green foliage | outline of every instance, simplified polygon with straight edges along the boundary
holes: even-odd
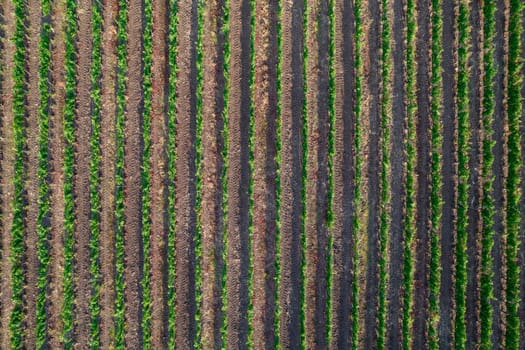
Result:
[[[505,349],[518,349],[520,336],[519,332],[520,322],[518,311],[520,299],[518,249],[519,244],[520,214],[520,181],[521,159],[520,145],[521,141],[520,126],[520,119],[522,115],[522,100],[521,91],[523,79],[522,75],[521,38],[523,31],[522,17],[523,11],[523,2],[519,0],[510,0],[509,34],[508,73],[508,127],[509,131],[507,143],[508,151],[508,175],[506,181],[507,205],[506,209],[507,237],[506,258],[507,264],[506,283],[506,322]]]
[[[465,349],[466,335],[466,298],[467,276],[467,264],[468,210],[469,205],[468,199],[470,170],[469,172],[470,133],[469,112],[469,88],[468,57],[470,28],[469,23],[469,9],[467,0],[462,0],[459,5],[458,22],[458,69],[457,92],[458,126],[458,186],[457,209],[456,267],[455,295],[456,309],[454,336],[454,345],[457,350]]]

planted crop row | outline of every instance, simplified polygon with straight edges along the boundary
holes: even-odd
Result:
[[[507,204],[506,211],[507,236],[506,259],[507,264],[506,281],[506,320],[505,349],[519,349],[519,335],[520,319],[518,314],[519,300],[519,271],[520,267],[518,261],[519,234],[521,217],[520,208],[520,201],[521,195],[520,190],[521,152],[520,147],[521,143],[520,124],[523,111],[522,97],[521,93],[523,80],[522,73],[521,43],[523,31],[522,17],[523,13],[523,2],[518,0],[510,0],[510,7],[508,53],[508,107],[507,111],[508,117],[508,138],[507,142],[508,156],[508,175],[506,181]]]
[[[100,84],[102,68],[102,54],[101,50],[102,40],[102,25],[103,21],[102,12],[102,4],[100,0],[95,0],[92,7],[92,26],[93,50],[91,72],[91,98],[92,104],[90,149],[91,147],[90,174],[90,197],[91,205],[90,228],[91,232],[90,247],[90,261],[91,285],[92,293],[90,301],[91,317],[91,322],[90,347],[97,348],[100,346],[100,324],[99,320],[100,314],[100,289],[101,275],[99,242],[100,238],[100,220],[101,198],[99,190],[101,158],[100,138],[101,126],[101,93]]]
[[[381,32],[381,76],[382,80],[381,95],[381,133],[382,137],[381,142],[381,170],[380,181],[381,187],[380,200],[379,255],[379,284],[378,289],[379,293],[378,316],[378,329],[377,348],[384,348],[385,344],[386,322],[386,315],[387,265],[388,253],[387,248],[389,240],[390,224],[391,219],[390,214],[390,155],[391,146],[390,141],[390,130],[392,126],[391,117],[392,119],[391,110],[392,109],[391,100],[391,31],[389,15],[389,8],[390,4],[388,0],[382,0],[381,7],[381,23],[382,27]]]
[[[115,349],[124,349],[125,318],[124,287],[125,289],[124,276],[124,234],[123,230],[124,226],[124,128],[126,97],[125,98],[126,82],[127,60],[126,48],[127,38],[126,26],[128,15],[127,4],[127,0],[119,0],[119,9],[117,21],[117,62],[116,85],[116,157],[115,180],[116,191],[115,196],[115,220],[116,224],[115,233],[115,262],[116,266],[115,281]]]
[[[470,135],[469,108],[469,91],[468,87],[469,81],[468,61],[469,39],[470,34],[468,1],[462,0],[459,5],[458,20],[458,67],[457,90],[458,136],[458,186],[457,209],[456,257],[455,294],[456,314],[454,328],[454,345],[456,349],[464,349],[466,340],[466,303],[467,281],[467,247],[468,225],[468,211],[469,205],[468,200],[470,169],[469,171]]]
[[[51,25],[50,21],[42,21],[39,48],[39,59],[40,63],[39,72],[39,83],[38,81],[40,103],[38,111],[38,122],[39,126],[38,143],[39,147],[37,176],[38,186],[38,204],[39,208],[37,226],[37,231],[38,276],[37,285],[36,316],[37,320],[36,327],[36,345],[39,349],[45,346],[48,334],[47,319],[48,318],[46,309],[47,299],[46,295],[48,280],[48,270],[50,259],[50,255],[48,242],[49,238],[49,226],[46,222],[50,209],[50,204],[48,176],[49,164],[48,160],[49,152],[48,138],[49,124],[49,112],[50,98],[48,78],[51,64]],[[42,17],[48,17],[51,13],[51,1],[47,0],[41,0],[41,7]]]
[[[25,57],[26,53],[25,42],[25,31],[24,20],[26,11],[25,0],[14,0],[15,14],[15,30],[13,36],[15,51],[13,62],[13,116],[14,162],[14,175],[13,180],[14,186],[13,207],[13,220],[11,228],[11,242],[9,258],[11,262],[11,282],[13,307],[9,322],[10,338],[12,349],[23,349],[23,333],[19,331],[22,329],[24,317],[23,308],[24,284],[24,272],[23,268],[24,260],[24,219],[25,215],[24,194],[25,171],[24,164],[24,149],[26,141],[25,127],[25,90],[26,84],[25,75]]]
[[[486,0],[483,4],[483,15],[484,19],[483,28],[484,39],[483,44],[483,65],[484,69],[483,86],[482,125],[483,130],[481,175],[482,179],[482,198],[481,209],[482,225],[481,248],[480,306],[481,350],[487,350],[493,346],[491,342],[493,311],[491,300],[493,296],[493,264],[492,251],[494,235],[494,199],[492,195],[494,178],[492,171],[494,156],[492,152],[495,143],[493,139],[493,119],[495,107],[494,92],[496,70],[494,60],[495,19],[496,5],[496,0]]]
[[[441,37],[442,33],[442,21],[441,0],[432,0],[432,42],[431,53],[432,57],[431,78],[431,182],[431,195],[430,199],[431,213],[430,247],[430,273],[429,282],[430,292],[429,313],[430,317],[429,324],[429,347],[432,349],[438,349],[438,344],[439,300],[441,272],[440,261],[440,234],[442,202],[442,180],[441,175],[443,138],[442,133],[443,129],[441,120],[442,110],[442,45]]]
[[[406,55],[406,86],[407,112],[406,163],[406,211],[404,223],[404,252],[403,275],[403,314],[402,319],[403,349],[406,350],[410,349],[412,342],[412,336],[411,331],[413,320],[412,314],[414,269],[413,262],[413,242],[415,234],[416,210],[416,191],[415,184],[416,180],[415,176],[416,160],[416,130],[415,126],[417,105],[416,100],[415,38],[416,34],[415,0],[407,0],[406,21],[407,25],[406,34],[407,38]]]
[[[76,18],[77,3],[73,0],[66,0],[66,7],[65,30],[65,90],[64,123],[63,127],[65,144],[64,155],[64,260],[63,282],[64,298],[62,313],[63,331],[62,339],[66,349],[73,349],[73,338],[74,316],[73,310],[74,304],[74,227],[75,218],[74,207],[74,196],[73,192],[74,170],[75,117],[76,101],[76,56],[77,16]]]

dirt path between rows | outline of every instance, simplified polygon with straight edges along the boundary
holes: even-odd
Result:
[[[176,143],[176,204],[176,279],[175,283],[176,297],[176,338],[175,343],[182,348],[193,348],[196,326],[194,317],[196,308],[195,295],[195,268],[196,262],[195,251],[196,215],[194,208],[196,199],[196,168],[195,164],[196,114],[196,49],[197,27],[197,2],[193,0],[182,0],[178,9],[178,47],[177,66],[178,70],[176,90],[177,94],[176,107],[177,128]]]
[[[350,34],[354,32],[354,16],[352,3],[345,1],[336,1],[334,5],[334,26],[335,30],[334,47],[335,56],[333,61],[335,92],[334,143],[333,166],[333,186],[334,192],[332,196],[333,227],[330,234],[333,238],[332,245],[332,270],[331,299],[331,341],[329,345],[331,349],[350,348],[351,328],[351,320],[348,316],[351,310],[351,287],[353,267],[351,253],[353,249],[352,228],[352,222],[355,212],[352,203],[352,190],[354,186],[354,146],[352,142],[352,136],[354,132],[355,118],[354,107],[356,102],[353,93],[355,87],[354,80],[355,76],[353,55],[355,47]]]
[[[227,238],[227,347],[232,349],[246,347],[248,335],[248,313],[249,233],[249,195],[250,167],[249,163],[250,87],[250,0],[231,0],[229,12],[229,37],[230,53],[229,68],[228,135],[228,154],[227,189],[228,193]]]
[[[115,94],[116,88],[116,43],[117,31],[115,23],[118,13],[118,0],[106,0],[104,4],[103,17],[102,60],[101,101],[101,116],[100,143],[101,158],[100,181],[100,250],[101,282],[100,293],[100,348],[111,348],[114,344],[114,332],[115,324],[114,320],[115,304],[115,235],[115,194],[116,130],[116,98]]]
[[[466,348],[470,350],[475,349],[480,340],[479,319],[480,296],[479,291],[479,279],[481,260],[480,252],[481,230],[481,215],[480,211],[481,197],[481,179],[480,175],[481,161],[481,121],[482,67],[481,60],[482,48],[481,44],[482,36],[482,19],[481,6],[479,2],[473,1],[470,6],[470,25],[472,29],[471,40],[472,45],[470,50],[469,67],[471,73],[469,79],[469,107],[471,136],[470,143],[469,168],[470,172],[468,201],[470,205],[468,211],[468,230],[467,253],[468,257],[467,268],[467,291],[466,300],[467,344]]]
[[[124,272],[125,292],[125,320],[126,326],[124,340],[127,348],[140,348],[142,344],[142,290],[141,286],[143,261],[142,234],[142,181],[141,176],[143,147],[142,134],[143,93],[142,84],[143,64],[142,60],[143,48],[142,40],[143,32],[143,0],[130,0],[128,4],[127,41],[127,60],[126,110],[124,130],[125,135],[124,146],[124,252],[125,268]]]
[[[416,234],[415,240],[416,244],[414,279],[413,331],[413,342],[412,346],[416,349],[428,348],[429,309],[429,272],[430,250],[430,168],[431,164],[430,125],[431,106],[430,71],[430,46],[431,42],[430,31],[431,26],[430,15],[431,4],[429,0],[416,0],[417,19],[416,52],[417,72],[416,76],[417,86],[417,114],[416,118],[417,154],[416,177],[417,177]]]
[[[275,278],[276,226],[276,131],[277,101],[277,63],[278,58],[277,35],[277,18],[278,2],[274,0],[256,1],[255,16],[255,63],[254,100],[254,109],[255,129],[254,133],[253,216],[252,248],[253,258],[253,319],[252,323],[253,331],[253,347],[259,349],[273,349],[275,345],[274,327],[276,286]]]
[[[386,326],[386,344],[389,349],[396,350],[402,348],[402,304],[403,294],[404,232],[406,193],[405,178],[406,180],[405,169],[406,158],[405,145],[406,139],[405,134],[407,126],[406,117],[407,117],[405,83],[406,66],[405,61],[406,50],[405,35],[406,20],[403,0],[393,0],[393,10],[392,15],[395,19],[392,26],[393,46],[392,52],[393,66],[392,95],[392,114],[393,118],[391,136],[392,147],[391,154],[391,219],[389,253],[390,251],[389,284],[387,293],[388,307]]]
[[[12,208],[14,188],[12,180],[14,175],[14,145],[12,125],[14,116],[12,111],[13,103],[12,89],[14,84],[12,74],[15,46],[11,36],[15,31],[14,5],[12,1],[6,0],[1,3],[2,30],[3,34],[1,42],[1,56],[2,68],[0,105],[1,125],[1,156],[0,160],[1,182],[1,223],[0,298],[0,347],[7,350],[10,346],[9,320],[13,308],[11,282],[11,271],[12,265],[10,260],[11,228],[13,217],[13,212]]]
[[[442,45],[443,49],[442,56],[442,112],[441,116],[443,137],[442,150],[442,163],[441,174],[442,180],[441,197],[443,202],[442,206],[441,229],[441,275],[439,301],[440,318],[438,328],[439,343],[441,348],[447,348],[453,346],[454,332],[453,322],[455,306],[454,288],[455,284],[455,246],[457,191],[457,152],[456,148],[457,131],[456,85],[457,69],[457,37],[456,20],[457,6],[455,0],[445,0],[442,4]]]
[[[202,137],[203,157],[202,179],[203,183],[202,210],[200,221],[202,225],[202,265],[202,343],[204,348],[219,350],[222,345],[221,333],[222,311],[222,274],[224,263],[222,256],[223,246],[223,219],[222,200],[223,192],[222,183],[223,163],[222,154],[224,146],[223,134],[224,120],[223,122],[225,80],[223,67],[224,63],[224,47],[225,37],[222,29],[225,3],[223,0],[214,0],[206,2],[204,18],[204,59],[203,112],[203,133]]]
[[[283,1],[281,12],[281,57],[286,57],[281,63],[281,74],[280,78],[281,90],[280,98],[281,108],[281,153],[280,176],[281,195],[280,200],[280,266],[279,299],[280,319],[279,340],[282,348],[293,349],[300,348],[301,342],[301,278],[302,254],[301,250],[302,218],[303,205],[302,200],[303,148],[303,128],[302,115],[304,99],[303,92],[303,19],[304,4],[302,0]]]
[[[494,176],[493,191],[495,213],[494,218],[494,244],[492,249],[493,267],[493,284],[494,298],[492,301],[493,313],[492,344],[504,344],[505,317],[506,261],[505,255],[506,245],[506,196],[505,192],[506,174],[506,161],[507,157],[506,142],[508,129],[507,125],[507,103],[506,98],[507,76],[507,62],[508,15],[507,1],[499,0],[497,3],[496,18],[495,55],[495,67],[497,71],[495,76],[494,93],[495,103],[493,129],[493,139],[495,143],[493,148],[494,160],[492,171]]]

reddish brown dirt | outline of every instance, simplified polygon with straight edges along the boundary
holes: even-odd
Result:
[[[278,2],[274,0],[256,1],[255,16],[255,69],[254,98],[257,102],[254,105],[255,133],[254,138],[253,202],[253,239],[252,243],[253,261],[253,319],[252,323],[253,331],[253,347],[259,349],[273,349],[275,341],[274,323],[276,287],[275,282],[275,250],[276,228],[276,145],[277,85],[277,61],[278,57],[277,36],[277,16]]]
[[[143,102],[142,79],[142,50],[143,8],[143,2],[139,0],[129,0],[128,5],[128,15],[127,32],[128,36],[127,49],[128,65],[127,84],[127,100],[126,104],[124,152],[124,239],[125,245],[124,249],[125,269],[124,273],[125,291],[125,320],[126,326],[124,340],[127,348],[140,348],[142,344],[142,292],[141,288],[143,256],[142,241],[142,194],[141,171],[143,149],[142,134],[142,118]]]
[[[51,204],[50,213],[50,253],[52,257],[49,270],[48,308],[49,348],[57,349],[62,347],[61,335],[62,331],[62,320],[61,316],[63,295],[62,281],[64,261],[63,248],[64,197],[63,186],[64,174],[62,165],[63,161],[64,140],[63,129],[63,111],[65,100],[65,72],[64,63],[65,59],[64,24],[65,4],[64,0],[55,0],[53,4],[52,22],[55,29],[52,44],[52,75],[54,83],[52,87],[54,95],[51,105],[50,122],[50,200]]]
[[[368,214],[367,222],[368,242],[366,285],[366,297],[364,321],[365,332],[364,343],[364,348],[374,348],[377,343],[377,322],[379,287],[379,223],[380,209],[379,204],[380,188],[380,140],[381,136],[380,105],[381,97],[380,84],[381,78],[380,53],[381,41],[380,37],[381,29],[381,10],[379,1],[369,1],[368,10],[371,15],[369,31],[367,32],[368,40],[369,69],[368,74],[368,90],[370,101],[368,108],[368,114],[370,131],[369,142],[362,146],[368,149]]]
[[[431,148],[430,143],[430,45],[430,0],[416,0],[417,18],[416,51],[417,71],[416,75],[417,93],[417,114],[416,119],[417,149],[417,158],[416,171],[418,191],[416,197],[417,201],[416,218],[416,248],[415,255],[413,321],[413,348],[418,349],[428,348],[429,308],[429,272],[430,250],[430,169],[431,160],[430,155]]]
[[[39,127],[39,106],[40,102],[39,85],[39,48],[41,24],[41,13],[40,2],[36,0],[31,0],[27,2],[28,15],[26,53],[27,90],[26,107],[26,135],[27,139],[26,160],[26,177],[25,190],[27,202],[27,210],[25,220],[25,274],[24,309],[26,330],[24,336],[24,347],[29,348],[36,348],[36,299],[38,292],[37,284],[39,264],[36,245],[38,240],[37,229],[39,207],[38,202],[38,159],[39,147],[38,143]]]
[[[305,297],[306,311],[306,343],[308,348],[323,348],[327,346],[325,336],[326,332],[327,282],[326,284],[328,247],[327,217],[328,201],[327,193],[328,179],[328,134],[329,130],[328,87],[329,69],[327,52],[329,43],[329,27],[327,2],[310,0],[306,3],[309,8],[307,15],[307,25],[308,29],[307,44],[308,50],[307,73],[307,141],[308,147],[307,166],[306,201],[306,218],[305,222],[306,244],[306,293]]]
[[[229,93],[228,116],[229,120],[228,139],[229,143],[228,158],[227,188],[228,192],[227,245],[227,347],[233,349],[246,347],[248,334],[248,320],[247,315],[248,305],[249,233],[249,198],[248,194],[250,173],[249,158],[250,90],[250,0],[231,0],[229,12],[229,40],[230,50],[229,73]]]
[[[456,124],[457,116],[456,106],[457,54],[457,42],[456,15],[457,11],[456,0],[445,0],[442,4],[442,16],[443,20],[442,43],[443,50],[442,55],[442,127],[443,133],[442,156],[442,186],[441,193],[443,202],[442,206],[441,229],[441,274],[439,302],[440,306],[440,317],[438,329],[439,344],[441,348],[450,348],[453,344],[454,327],[453,323],[455,304],[454,290],[455,282],[455,246],[457,191],[457,152],[456,148],[457,140]]]
[[[1,1],[1,12],[3,36],[1,42],[1,60],[2,68],[0,104],[1,126],[2,126],[0,167],[1,175],[1,228],[0,293],[0,348],[6,349],[10,348],[9,319],[13,306],[11,299],[12,294],[11,283],[11,263],[9,257],[10,253],[11,237],[10,230],[13,218],[12,207],[14,188],[12,179],[14,175],[14,144],[12,127],[13,119],[12,107],[13,103],[12,89],[13,81],[11,72],[13,67],[13,56],[15,51],[14,42],[10,39],[15,27],[14,14],[14,5],[12,1]]]
[[[472,29],[471,39],[472,43],[469,67],[471,71],[469,85],[469,109],[471,129],[469,164],[470,171],[468,200],[470,204],[468,212],[469,217],[467,251],[468,258],[467,269],[467,299],[466,303],[467,341],[466,348],[470,350],[475,349],[480,340],[479,319],[479,305],[480,301],[479,284],[480,263],[481,219],[480,213],[481,187],[480,169],[481,165],[481,96],[482,86],[481,81],[482,71],[481,58],[482,48],[481,43],[482,37],[481,32],[482,28],[481,7],[480,2],[472,1],[470,11],[470,25]]]
[[[91,234],[90,227],[90,161],[91,111],[91,79],[90,75],[91,69],[92,44],[91,27],[91,1],[83,0],[78,2],[78,37],[77,46],[78,50],[76,103],[77,107],[75,118],[75,170],[74,183],[75,205],[75,283],[75,342],[79,348],[85,348],[89,346],[91,316],[89,303],[91,295],[90,277],[90,254],[89,243]]]
[[[203,61],[204,65],[203,105],[203,133],[202,137],[203,157],[202,179],[203,183],[202,208],[200,220],[202,227],[202,308],[201,312],[202,324],[202,342],[203,348],[219,350],[223,346],[220,332],[222,319],[222,302],[221,298],[222,288],[222,274],[224,262],[222,257],[223,241],[222,181],[221,177],[223,170],[222,152],[224,145],[222,134],[224,125],[222,115],[224,108],[224,101],[223,94],[225,85],[223,67],[224,60],[223,51],[225,38],[221,27],[225,3],[221,0],[207,1],[204,16],[204,54]]]
[[[179,347],[189,349],[193,348],[196,326],[194,316],[196,308],[195,297],[195,252],[196,214],[194,208],[196,197],[196,190],[195,177],[196,173],[195,162],[196,116],[196,49],[195,45],[197,32],[197,2],[192,0],[182,0],[179,5],[178,44],[179,42],[177,61],[178,72],[176,89],[177,93],[176,108],[177,123],[176,148],[177,157],[176,164],[177,173],[176,178],[176,208],[176,279],[175,283],[176,295],[176,338],[175,342]]]
[[[167,155],[165,150],[167,141],[167,68],[166,64],[167,58],[167,0],[154,0],[153,5],[153,27],[152,31],[153,41],[152,74],[151,144],[151,157],[150,161],[151,167],[151,230],[150,234],[151,280],[151,297],[152,301],[151,310],[152,317],[151,324],[152,333],[151,346],[155,349],[165,348],[167,343],[167,323],[168,319],[167,302],[167,277],[166,254],[168,225],[167,220]]]
[[[350,34],[354,29],[353,9],[351,3],[346,1],[336,1],[334,10],[335,24],[334,53],[335,97],[334,146],[335,152],[333,156],[333,190],[334,188],[332,207],[334,223],[331,233],[333,239],[332,244],[332,263],[331,322],[331,331],[332,329],[330,348],[334,349],[351,348],[350,339],[351,333],[349,313],[350,314],[352,262],[351,258],[352,244],[352,219],[354,215],[352,205],[352,194],[354,170],[354,163],[353,158],[354,150],[351,136],[354,132],[355,115],[353,112],[356,101],[353,97],[355,73],[353,55],[354,47]]]
[[[393,61],[392,100],[392,123],[391,140],[392,144],[391,157],[391,189],[392,193],[391,202],[391,223],[389,236],[390,265],[388,278],[389,282],[387,293],[386,345],[388,349],[397,350],[402,348],[402,319],[403,289],[404,239],[405,205],[406,187],[405,183],[406,145],[407,114],[406,105],[405,80],[406,68],[405,59],[406,55],[405,30],[406,21],[403,0],[393,0],[393,8],[392,15],[395,19],[392,26],[393,38],[392,57]]]
[[[101,96],[102,109],[101,114],[101,161],[100,184],[101,201],[100,232],[100,253],[101,277],[100,300],[100,348],[111,348],[114,344],[114,331],[115,275],[115,239],[114,235],[115,225],[115,174],[116,140],[115,130],[116,110],[115,83],[116,76],[115,72],[116,60],[116,30],[115,21],[118,11],[118,2],[114,0],[106,0],[104,4],[103,18],[102,63]]]
[[[302,185],[303,163],[302,135],[303,77],[303,9],[304,5],[302,0],[284,1],[282,5],[281,23],[282,57],[286,57],[281,64],[281,94],[280,98],[281,108],[281,153],[280,176],[281,193],[280,202],[280,281],[279,294],[280,324],[279,334],[281,349],[295,349],[300,348],[301,338],[301,304],[301,264],[302,204]]]
[[[495,101],[495,109],[493,127],[495,144],[493,148],[494,160],[492,171],[494,176],[493,191],[495,213],[494,218],[494,243],[492,251],[493,265],[493,288],[494,298],[492,299],[493,317],[492,340],[493,344],[503,344],[505,331],[505,294],[506,284],[505,280],[506,272],[505,268],[506,264],[505,252],[506,248],[506,225],[505,221],[506,211],[506,198],[505,191],[507,150],[506,152],[507,127],[506,123],[507,117],[506,111],[507,107],[506,94],[507,83],[506,58],[508,49],[507,44],[508,11],[507,0],[497,0],[496,21],[495,53],[494,60],[496,69],[494,97]]]

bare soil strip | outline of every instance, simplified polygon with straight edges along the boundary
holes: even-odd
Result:
[[[27,4],[28,12],[27,39],[26,43],[27,49],[26,73],[28,77],[26,104],[26,135],[27,139],[26,162],[26,178],[25,189],[27,196],[27,211],[24,219],[26,231],[24,235],[25,245],[25,293],[24,308],[26,329],[24,333],[24,345],[28,348],[36,348],[36,307],[38,268],[39,264],[37,252],[37,227],[39,207],[38,198],[38,183],[37,172],[39,164],[38,160],[39,108],[40,101],[39,86],[39,46],[41,26],[41,9],[39,0],[30,0]]]
[[[106,0],[104,4],[103,17],[102,60],[101,97],[101,130],[100,137],[101,143],[100,148],[101,152],[100,193],[100,254],[101,276],[100,299],[100,348],[111,348],[114,344],[114,330],[115,288],[115,239],[114,235],[115,229],[115,177],[116,143],[115,127],[116,123],[116,99],[115,95],[116,87],[116,76],[115,72],[116,62],[116,41],[117,33],[115,23],[118,11],[118,0]]]
[[[279,293],[280,324],[279,335],[281,348],[295,349],[300,348],[301,342],[301,277],[301,228],[303,204],[302,205],[303,144],[302,129],[303,131],[302,115],[304,98],[303,93],[303,16],[304,4],[302,0],[282,2],[281,15],[281,75],[280,79],[281,89],[280,99],[281,107],[281,145],[280,184],[281,188],[280,207],[280,270]]]
[[[391,189],[392,193],[391,202],[391,219],[389,252],[390,256],[390,262],[388,282],[387,300],[389,301],[387,305],[386,344],[389,349],[402,349],[402,321],[403,277],[403,267],[404,229],[405,215],[404,211],[406,199],[405,170],[406,155],[405,151],[406,113],[405,75],[406,71],[405,56],[406,43],[404,29],[406,21],[403,0],[393,0],[393,14],[394,19],[392,28],[394,41],[392,53],[393,65],[392,96],[392,110],[393,122],[391,136],[392,147],[391,156]]]
[[[327,306],[327,299],[328,295],[327,286],[328,232],[327,226],[328,196],[328,170],[329,98],[328,94],[329,72],[329,64],[327,55],[329,44],[329,23],[327,2],[315,0],[307,0],[307,45],[308,49],[307,72],[307,141],[308,147],[307,166],[306,201],[306,218],[305,222],[306,244],[306,294],[305,298],[306,310],[306,348],[325,348],[327,344],[326,336]]]
[[[467,297],[466,306],[467,338],[467,349],[475,349],[480,340],[479,319],[480,321],[479,309],[480,305],[479,282],[481,259],[481,215],[480,211],[481,197],[481,179],[480,175],[481,161],[481,92],[482,86],[481,82],[482,70],[481,58],[482,50],[481,42],[482,38],[482,16],[480,3],[472,0],[470,9],[471,45],[469,63],[470,72],[469,89],[469,107],[471,130],[469,165],[470,172],[468,201],[470,205],[468,211],[469,216],[467,251],[468,258],[467,267]]]
[[[352,136],[354,132],[355,119],[354,106],[356,102],[353,95],[355,74],[353,57],[354,45],[350,35],[354,32],[354,22],[353,7],[350,2],[335,0],[334,5],[334,16],[335,23],[333,33],[335,33],[334,81],[335,85],[335,121],[334,125],[333,186],[332,209],[334,223],[331,232],[333,238],[332,245],[332,255],[333,263],[331,292],[331,338],[330,349],[350,348],[351,330],[351,321],[349,317],[352,297],[351,292],[351,279],[353,267],[351,253],[353,249],[352,230],[352,221],[355,214],[352,204],[352,194],[354,174],[354,168]]]
[[[10,257],[11,235],[10,229],[13,219],[13,212],[12,208],[14,188],[13,184],[14,164],[14,144],[12,127],[13,123],[13,97],[12,93],[13,85],[12,71],[15,46],[11,38],[15,31],[14,10],[13,1],[7,0],[1,3],[1,14],[3,35],[1,45],[1,64],[2,68],[0,104],[1,126],[1,156],[0,160],[1,182],[1,226],[0,285],[0,348],[6,349],[10,348],[9,325],[9,320],[13,306],[11,299],[12,294],[11,283],[11,264]]]
[[[457,177],[456,132],[457,126],[456,91],[457,43],[456,16],[457,11],[456,0],[443,0],[442,5],[443,28],[442,37],[442,45],[443,49],[442,56],[442,123],[443,140],[442,149],[442,182],[441,195],[442,201],[441,234],[441,275],[439,303],[439,313],[440,319],[438,329],[439,344],[441,348],[451,347],[453,343],[453,320],[455,307],[454,303],[455,259],[455,227],[457,195]]]
[[[195,243],[194,238],[196,231],[196,214],[194,209],[196,197],[196,175],[195,156],[196,120],[196,52],[197,22],[197,2],[193,0],[184,0],[179,4],[178,49],[177,66],[179,70],[176,89],[177,93],[176,107],[177,129],[176,142],[177,146],[176,177],[176,278],[175,286],[176,294],[176,345],[182,348],[193,348],[196,326],[194,317],[196,308],[195,301]]]
[[[506,197],[505,192],[507,151],[506,150],[506,140],[508,131],[506,110],[507,106],[506,97],[506,87],[507,83],[506,76],[506,64],[508,29],[508,6],[505,0],[497,0],[496,21],[495,52],[495,67],[497,71],[495,77],[494,94],[495,102],[493,130],[493,139],[495,143],[493,150],[494,157],[493,170],[494,181],[493,185],[494,207],[495,211],[494,220],[494,244],[492,249],[493,267],[493,285],[494,297],[492,301],[493,315],[492,344],[504,344],[503,338],[505,330],[505,293],[506,285],[505,278],[506,272],[505,268],[506,264],[505,254],[506,246],[506,225],[505,221],[506,211]]]
[[[89,343],[90,325],[91,318],[89,301],[91,296],[90,271],[90,256],[89,243],[91,234],[90,227],[90,169],[89,165],[90,153],[91,118],[91,99],[90,95],[91,85],[90,71],[91,67],[92,42],[91,31],[91,1],[84,0],[78,2],[78,31],[79,35],[77,45],[78,49],[77,84],[77,109],[75,115],[75,171],[74,182],[75,204],[75,293],[75,342],[82,348],[87,348]]]
[[[247,314],[249,301],[248,296],[249,242],[249,198],[248,194],[250,174],[249,160],[250,76],[250,2],[246,0],[231,0],[229,12],[229,35],[230,53],[228,117],[229,128],[228,140],[229,144],[228,153],[228,174],[227,186],[228,192],[227,245],[227,348],[244,348],[247,342],[248,330],[248,321]]]
[[[152,333],[151,346],[155,349],[166,348],[167,334],[167,271],[166,259],[167,237],[167,158],[166,152],[167,134],[167,47],[167,0],[154,0],[153,5],[153,27],[152,31],[153,41],[152,74],[152,99],[151,122],[151,212],[150,250],[151,266],[151,313],[152,317],[151,324]]]
[[[200,221],[202,225],[202,307],[201,315],[202,319],[202,342],[203,348],[219,350],[222,345],[221,337],[222,307],[221,293],[222,285],[222,274],[224,263],[222,258],[223,242],[222,180],[223,166],[222,152],[224,147],[223,132],[224,122],[222,117],[224,109],[224,92],[225,84],[223,67],[224,61],[224,45],[225,39],[222,27],[225,2],[221,0],[207,1],[204,16],[204,70],[203,74],[204,80],[202,96],[203,112],[203,126],[202,145],[203,149],[202,174],[203,189]]]
[[[429,272],[430,250],[430,166],[431,162],[430,151],[430,85],[430,30],[431,26],[430,17],[430,1],[426,0],[416,0],[417,12],[416,54],[417,70],[416,78],[417,84],[417,115],[416,119],[417,149],[417,159],[416,172],[417,182],[416,235],[415,239],[416,243],[414,281],[414,295],[413,316],[414,320],[413,331],[413,342],[412,346],[416,349],[423,349],[428,347],[429,308]]]
[[[273,349],[275,337],[274,332],[275,298],[275,253],[276,223],[276,142],[277,88],[277,10],[278,2],[274,0],[256,1],[255,18],[255,67],[254,98],[256,102],[254,106],[255,131],[254,138],[253,211],[253,238],[252,242],[253,262],[253,346],[258,349]]]
[[[125,268],[124,272],[125,290],[125,343],[127,348],[140,348],[142,343],[142,331],[141,327],[142,317],[142,293],[140,283],[142,279],[142,266],[143,260],[141,223],[142,211],[141,165],[142,161],[142,111],[143,103],[142,98],[143,94],[142,87],[142,40],[143,18],[143,2],[139,0],[130,0],[128,4],[128,15],[127,32],[128,36],[127,49],[128,62],[126,117],[125,121],[124,160],[124,239],[125,245],[124,250]]]
[[[64,262],[64,246],[63,242],[64,230],[64,181],[63,160],[65,143],[63,129],[63,112],[65,101],[65,59],[64,26],[65,1],[61,0],[53,1],[52,23],[54,28],[54,34],[52,44],[52,61],[53,99],[51,103],[50,122],[50,140],[49,144],[50,158],[49,164],[50,168],[50,200],[51,204],[50,211],[50,251],[51,261],[49,270],[48,309],[49,347],[53,349],[62,348],[61,336],[62,332],[62,325],[61,312],[63,305],[63,290],[62,281]]]
[[[370,134],[367,147],[368,151],[368,215],[367,222],[368,244],[366,286],[366,299],[364,320],[365,326],[364,348],[373,348],[377,346],[377,328],[379,281],[379,250],[380,178],[380,140],[381,136],[380,109],[381,94],[380,90],[381,72],[380,66],[381,28],[381,10],[379,1],[369,1],[368,6],[371,20],[368,33],[368,54],[369,60],[368,83],[368,90],[370,101],[368,108],[368,116],[370,123]]]

